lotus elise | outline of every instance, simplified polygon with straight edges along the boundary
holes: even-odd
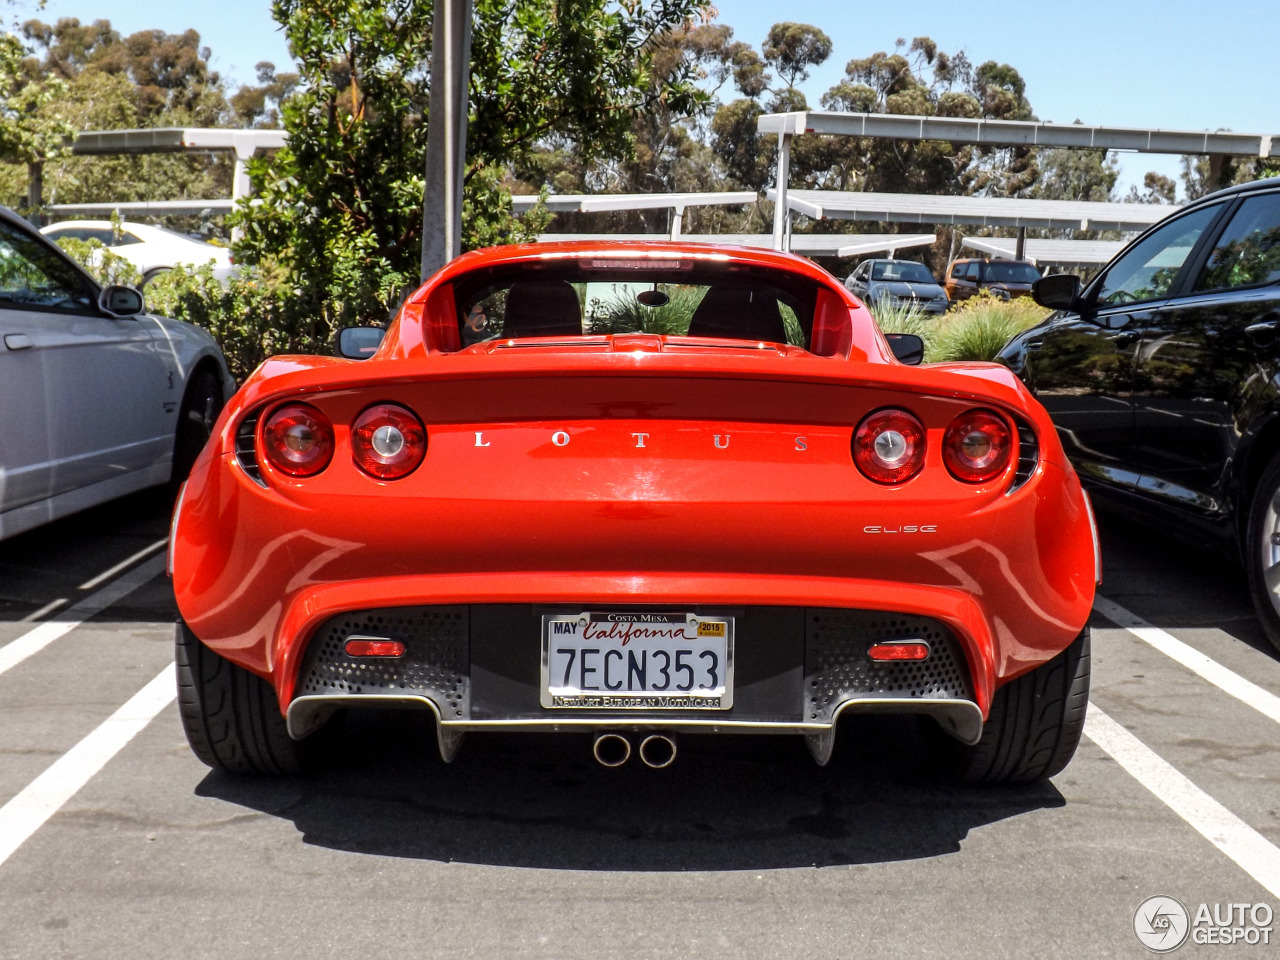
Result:
[[[766,250],[664,242],[524,244],[469,253],[448,264],[408,299],[387,331],[352,327],[341,334],[337,357],[284,356],[267,361],[227,404],[178,501],[169,563],[181,616],[176,638],[181,715],[192,749],[207,765],[235,773],[295,773],[326,759],[337,719],[348,710],[413,707],[433,715],[443,759],[452,760],[467,733],[546,730],[581,735],[604,765],[672,763],[679,737],[736,733],[802,736],[819,764],[830,760],[841,715],[872,711],[921,715],[939,759],[968,781],[1038,781],[1060,771],[1081,737],[1089,680],[1088,617],[1100,568],[1091,508],[1044,411],[1006,367],[975,363],[922,365],[918,338],[882,335],[865,306],[830,275],[802,258]]]

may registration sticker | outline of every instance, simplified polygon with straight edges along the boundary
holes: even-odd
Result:
[[[729,709],[732,705],[733,618],[682,613],[628,613],[586,612],[579,614],[547,615],[542,618],[542,678],[541,701],[542,707],[635,710]]]

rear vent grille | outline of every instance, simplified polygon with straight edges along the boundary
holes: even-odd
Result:
[[[256,429],[261,413],[255,412],[242,420],[236,432],[234,450],[237,463],[250,478],[263,487],[267,486],[262,476],[256,453]]]
[[[1015,418],[1014,422],[1017,430],[1019,441],[1017,466],[1014,481],[1008,492],[1012,493],[1028,482],[1034,474],[1039,464],[1040,454],[1038,440],[1033,428],[1021,419]]]

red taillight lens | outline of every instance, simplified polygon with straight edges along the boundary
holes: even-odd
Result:
[[[943,458],[949,470],[957,479],[972,483],[985,482],[1001,476],[1013,456],[1013,434],[1006,421],[992,411],[978,409],[969,411],[955,418],[944,433]]]
[[[427,443],[426,431],[419,419],[409,409],[393,404],[379,404],[364,410],[352,426],[352,446],[355,463],[361,470],[378,479],[388,480],[401,478],[414,471],[424,459]]]
[[[264,452],[269,463],[279,471],[293,477],[308,477],[321,472],[331,461],[334,448],[333,427],[323,413],[307,404],[291,403],[276,409],[267,420],[262,430]]]
[[[912,477],[921,469],[924,460],[925,432],[921,422],[908,412],[897,409],[885,409],[872,414],[862,421],[853,437],[853,458],[860,471],[871,480],[884,484],[900,483]]]

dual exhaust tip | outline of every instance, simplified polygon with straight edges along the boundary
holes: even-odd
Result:
[[[631,740],[627,736],[617,733],[602,733],[596,735],[593,744],[593,754],[597,762],[606,767],[620,767],[629,760],[633,752]],[[644,764],[653,769],[662,769],[671,765],[676,758],[677,748],[674,738],[664,734],[651,734],[644,737],[635,751]]]

